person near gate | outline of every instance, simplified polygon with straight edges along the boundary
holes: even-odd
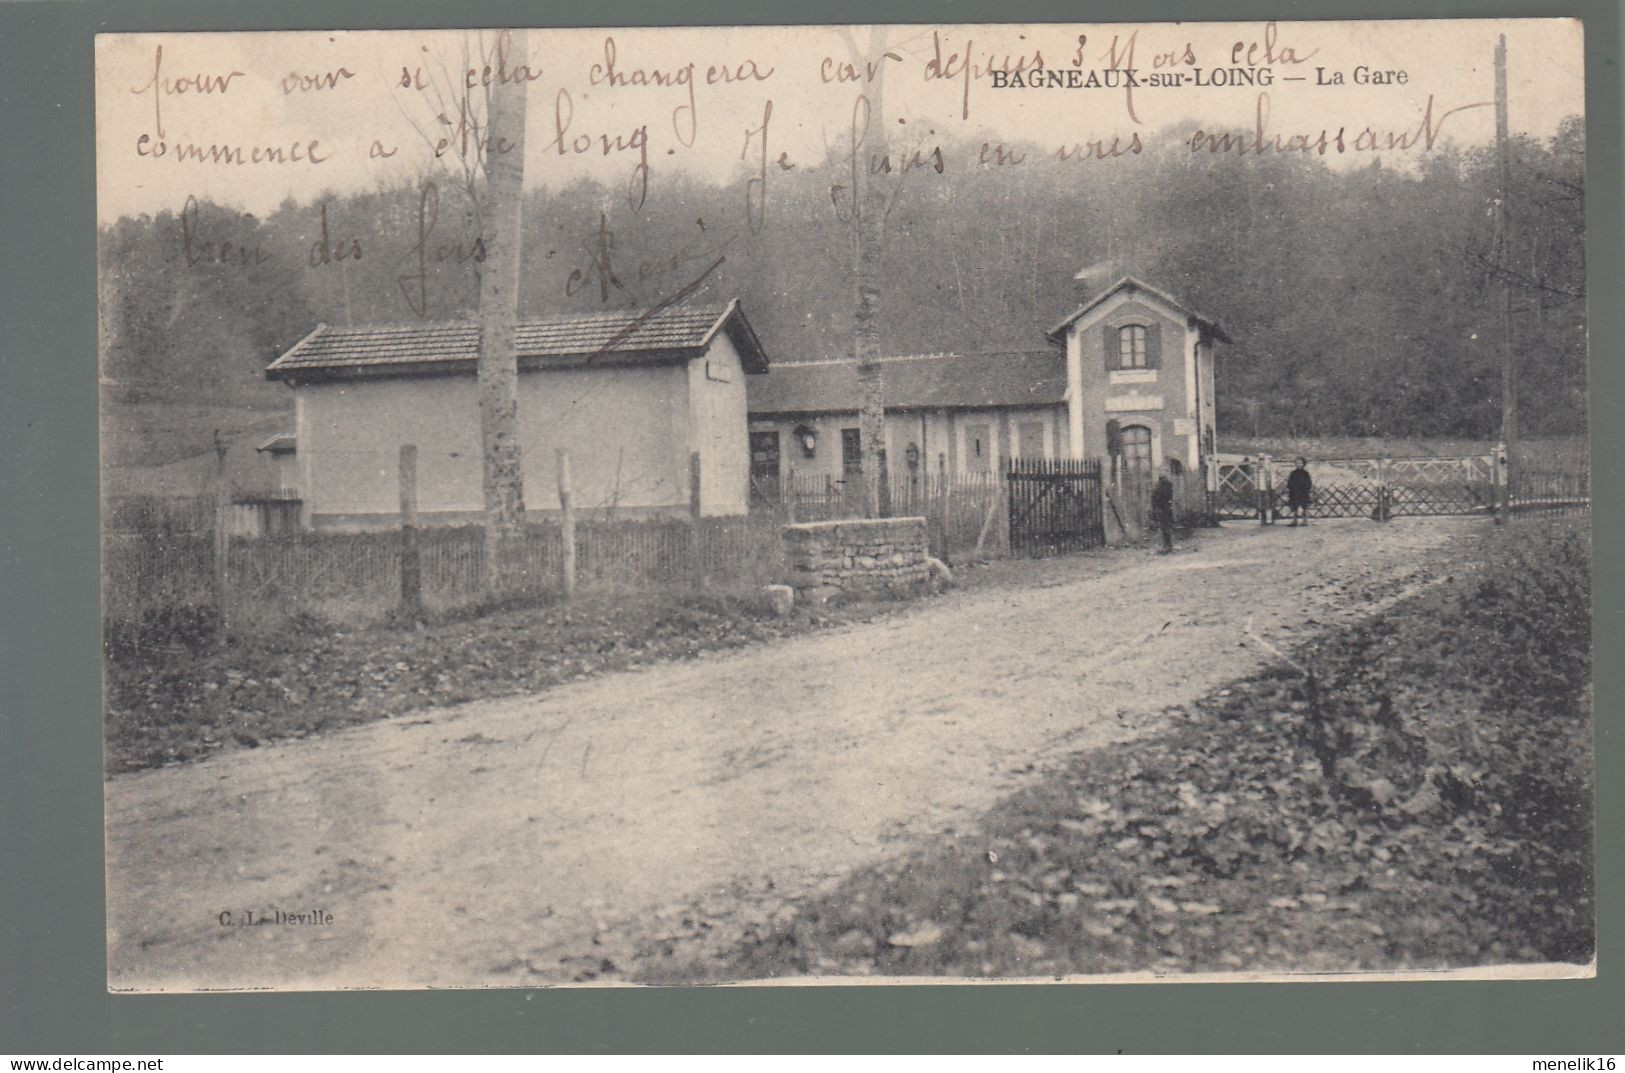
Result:
[[[1169,554],[1173,549],[1173,526],[1174,522],[1173,499],[1173,486],[1167,475],[1162,475],[1153,489],[1151,500],[1151,514],[1153,523],[1160,531],[1162,539],[1161,554]]]
[[[1311,502],[1313,487],[1313,481],[1306,467],[1306,459],[1299,457],[1295,469],[1288,475],[1287,484],[1288,507],[1292,516],[1291,527],[1308,524],[1308,510]]]

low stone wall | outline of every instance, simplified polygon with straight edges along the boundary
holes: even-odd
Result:
[[[932,583],[925,518],[908,517],[866,520],[843,520],[786,525],[783,534],[790,584],[800,598],[819,602],[840,595],[911,595],[926,592]]]

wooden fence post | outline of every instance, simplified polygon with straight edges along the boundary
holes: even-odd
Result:
[[[1101,516],[1102,544],[1109,542],[1109,537],[1105,524],[1106,511],[1109,511],[1118,528],[1120,541],[1128,541],[1130,537],[1123,515],[1118,506],[1121,495],[1120,490],[1106,480],[1106,475],[1103,471],[1102,479],[1098,482],[1101,490]]]
[[[1000,504],[999,486],[996,482],[985,486],[989,494],[987,506],[972,555],[973,560],[981,560],[984,556],[984,552],[988,539],[992,532],[996,513]],[[997,472],[993,476],[997,482]]]
[[[1011,555],[1010,538],[1010,515],[1011,493],[1010,481],[1007,472],[999,482],[997,489],[998,508],[999,512],[998,531],[1001,553],[1006,556]]]
[[[400,542],[400,607],[403,615],[416,620],[422,613],[420,552],[417,528],[417,448],[411,444],[399,447],[399,494],[401,523]]]
[[[1497,442],[1492,460],[1492,475],[1495,510],[1494,524],[1502,526],[1510,515],[1512,502],[1507,450],[1505,442]]]
[[[1214,509],[1213,481],[1212,474],[1213,459],[1210,455],[1201,457],[1201,474],[1203,497],[1203,512],[1202,525],[1211,526],[1216,524]]]
[[[694,587],[698,590],[703,588],[705,577],[701,528],[702,507],[701,488],[701,457],[699,452],[691,452],[689,459],[689,504],[691,561]]]
[[[228,627],[228,576],[229,534],[227,528],[229,500],[226,470],[227,448],[217,428],[214,432],[214,444],[216,455],[214,482],[213,584],[216,615],[216,645],[222,650],[226,647]]]
[[[1271,524],[1273,507],[1273,479],[1270,455],[1261,455],[1258,465],[1257,487],[1259,498],[1259,516],[1261,525]]]
[[[557,452],[557,471],[558,489],[561,511],[561,537],[560,580],[563,596],[567,601],[574,597],[576,585],[576,531],[569,449],[559,448]]]
[[[796,524],[796,503],[797,485],[794,467],[786,467],[780,494],[783,524],[787,525]]]

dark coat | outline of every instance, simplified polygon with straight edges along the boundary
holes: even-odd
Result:
[[[1173,484],[1164,476],[1158,482],[1153,490],[1151,498],[1151,513],[1154,521],[1159,525],[1171,524],[1173,517]]]
[[[1310,505],[1313,487],[1313,479],[1304,467],[1297,467],[1288,475],[1287,483],[1288,505],[1292,507],[1302,506],[1306,508]]]

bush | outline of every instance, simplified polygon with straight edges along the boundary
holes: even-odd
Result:
[[[136,620],[110,619],[104,622],[104,647],[109,658],[116,660],[141,658],[141,653],[153,650],[180,650],[194,655],[212,647],[217,633],[218,617],[216,608],[206,605],[175,605],[145,609]]]
[[[1573,715],[1575,694],[1589,687],[1591,672],[1591,561],[1589,541],[1577,525],[1530,522],[1515,526],[1493,547],[1488,570],[1461,599],[1460,614],[1476,641],[1469,654],[1476,671],[1487,679],[1492,699],[1504,706],[1530,706],[1556,716]]]

